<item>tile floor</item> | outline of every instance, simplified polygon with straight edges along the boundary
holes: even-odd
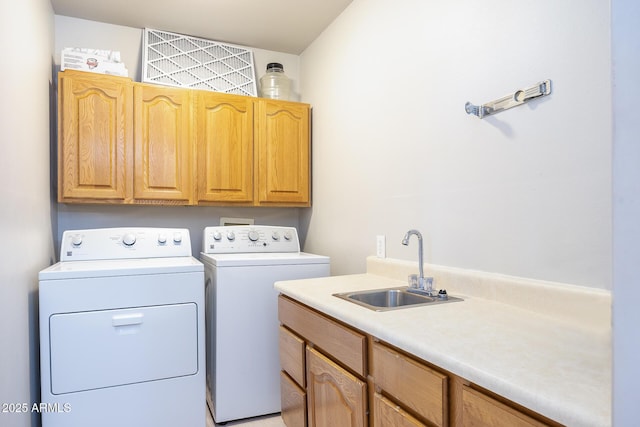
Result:
[[[241,427],[286,427],[280,415],[278,414],[235,421],[230,421],[225,424],[215,424],[207,407],[207,422],[206,427],[212,427],[219,426],[232,427],[236,426]]]

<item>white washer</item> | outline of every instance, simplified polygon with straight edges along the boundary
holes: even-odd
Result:
[[[201,260],[205,264],[206,296],[207,360],[207,401],[215,421],[219,423],[245,418],[280,412],[280,367],[278,349],[279,325],[277,311],[277,292],[273,286],[276,281],[321,277],[330,275],[330,261],[328,257],[300,252],[298,236],[295,227],[255,226],[208,227],[204,230]]]
[[[60,262],[39,272],[39,290],[42,421],[43,427],[145,427],[206,426],[205,388],[204,281],[203,264],[191,256],[190,238],[188,229],[124,228],[65,231],[62,238]]]

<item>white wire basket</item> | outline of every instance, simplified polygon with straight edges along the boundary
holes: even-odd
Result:
[[[143,65],[143,72],[142,81],[146,82],[179,87],[184,87],[251,96],[257,96],[256,83],[252,51],[240,46],[236,46],[205,39],[146,28],[144,34]]]

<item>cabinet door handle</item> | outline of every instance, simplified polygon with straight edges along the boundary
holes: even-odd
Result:
[[[131,314],[116,315],[112,316],[112,325],[115,327],[127,326],[131,325],[142,324],[143,322],[144,314],[140,313],[135,313]]]

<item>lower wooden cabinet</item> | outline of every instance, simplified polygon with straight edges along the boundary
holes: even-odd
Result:
[[[369,425],[368,408],[368,389],[366,381],[366,336],[300,304],[287,298],[279,296],[279,318],[282,325],[280,331],[281,393],[282,417],[287,427],[364,427]],[[306,405],[299,403],[306,395]]]
[[[308,388],[307,397],[310,427],[333,427],[337,426],[354,427],[363,427],[367,425],[366,404],[366,383],[360,380],[316,350],[311,348],[307,347],[307,374]]]
[[[279,296],[280,341],[282,417],[287,427],[423,427],[562,427],[558,423],[480,387],[468,381],[338,321],[289,298]]]

